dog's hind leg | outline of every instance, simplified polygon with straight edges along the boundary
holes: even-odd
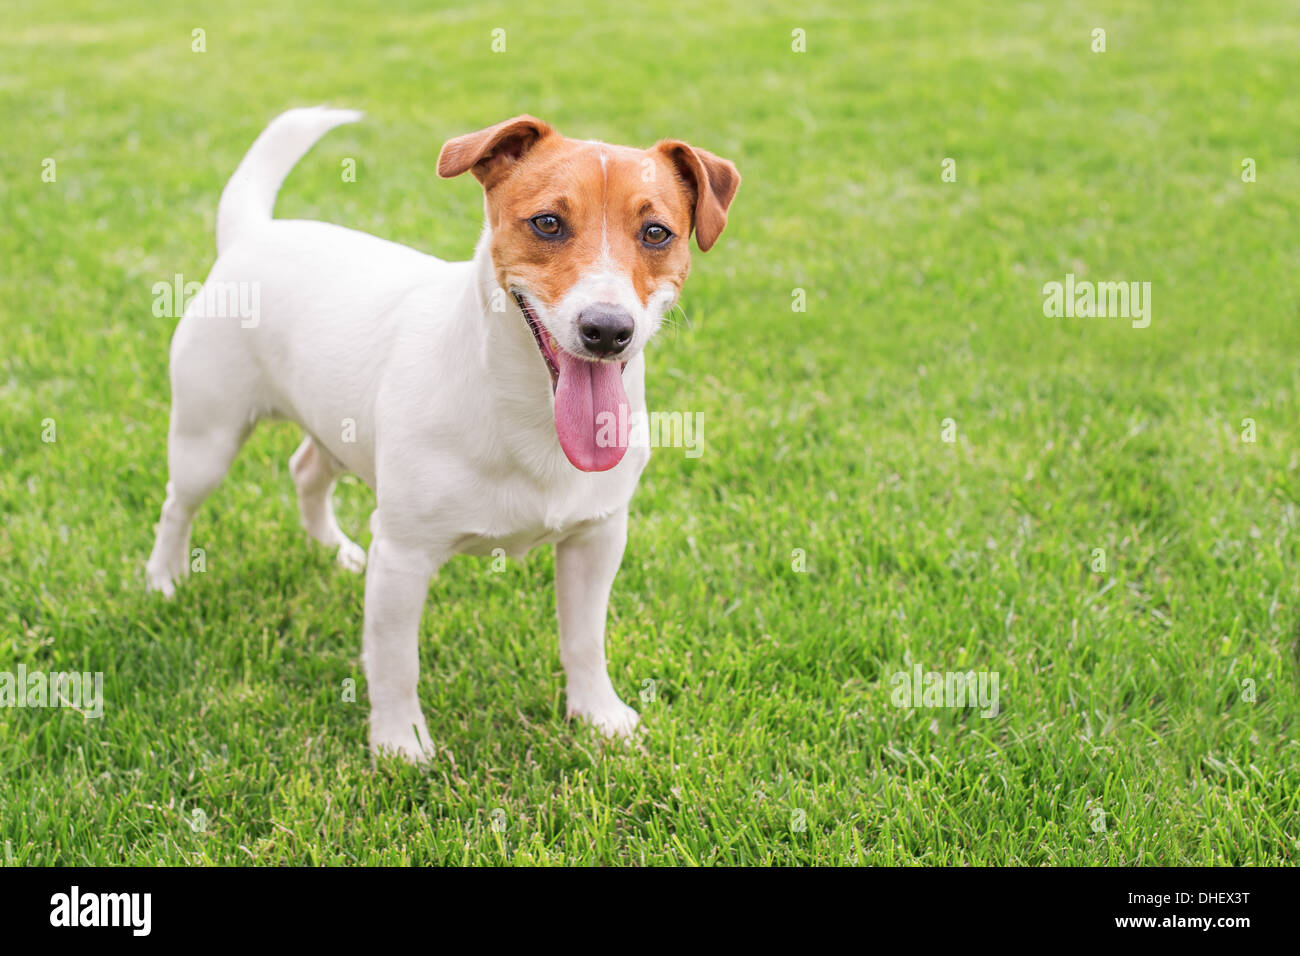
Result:
[[[210,422],[200,428],[186,421],[179,403],[174,401],[168,440],[169,479],[154,546],[146,566],[148,590],[161,592],[168,598],[173,596],[176,582],[190,571],[190,534],[193,517],[199,506],[221,481],[252,427],[247,419],[231,423]]]
[[[290,459],[290,471],[298,493],[299,507],[303,525],[312,538],[324,545],[337,548],[337,558],[340,565],[349,571],[360,572],[365,568],[366,552],[342,532],[335,517],[331,498],[336,476],[344,470],[327,450],[308,434]]]

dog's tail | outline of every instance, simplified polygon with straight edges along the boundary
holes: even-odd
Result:
[[[258,137],[240,163],[221,196],[217,218],[217,248],[220,255],[251,229],[270,220],[278,190],[291,169],[324,134],[334,127],[361,119],[362,113],[352,110],[315,107],[292,109],[276,117]]]

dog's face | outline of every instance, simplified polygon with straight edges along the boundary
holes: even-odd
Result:
[[[622,369],[658,330],[667,311],[675,305],[690,267],[689,237],[693,229],[701,251],[709,249],[721,233],[740,178],[733,163],[679,141],[664,141],[647,150],[567,139],[539,120],[523,115],[445,143],[438,162],[438,174],[447,178],[470,170],[484,187],[497,283],[514,298],[537,343],[555,392],[557,434],[568,459],[581,470],[604,471],[620,461],[626,448],[600,441],[601,417],[627,401],[621,383]]]

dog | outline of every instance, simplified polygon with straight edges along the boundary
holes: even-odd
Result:
[[[606,736],[631,735],[640,717],[620,699],[607,673],[604,632],[610,591],[624,553],[630,502],[650,450],[607,426],[612,416],[645,417],[645,347],[681,294],[690,266],[689,236],[706,252],[721,234],[741,178],[734,163],[675,139],[644,150],[566,138],[542,121],[524,114],[444,143],[436,168],[443,179],[471,172],[483,187],[486,222],[471,261],[449,263],[384,239],[324,222],[273,219],[274,202],[283,179],[319,138],[334,127],[361,119],[355,111],[319,107],[291,110],[274,119],[253,144],[221,195],[217,218],[217,261],[177,326],[170,348],[171,405],[165,499],[146,571],[148,588],[171,598],[188,565],[192,520],[260,419],[289,419],[306,434],[288,463],[309,537],[334,549],[343,568],[366,572],[362,657],[370,698],[370,751],[422,764],[436,752],[417,695],[419,625],[433,574],[456,553],[521,555],[554,542],[560,654],[566,677],[567,715],[588,720]],[[330,501],[336,477],[346,470],[364,480],[376,494],[368,553],[343,534]],[[230,295],[252,289],[257,314],[229,315]]]

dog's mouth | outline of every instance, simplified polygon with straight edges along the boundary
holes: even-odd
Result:
[[[554,402],[555,427],[561,447],[571,464],[582,471],[595,472],[610,470],[621,461],[627,449],[630,411],[621,376],[627,363],[600,362],[580,358],[563,349],[543,324],[523,294],[514,291],[514,296],[544,360],[551,379]]]
[[[542,325],[536,314],[522,294],[515,292],[514,296],[544,360],[551,379],[553,394],[559,383],[559,361],[557,356],[560,351],[559,343]]]

